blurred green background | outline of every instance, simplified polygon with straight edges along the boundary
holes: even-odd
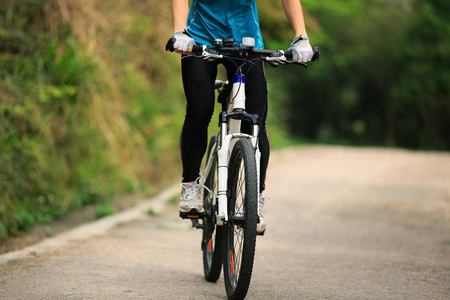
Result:
[[[179,181],[181,171],[178,143],[185,108],[179,68],[179,55],[164,52],[164,45],[172,33],[170,1],[142,0],[0,0],[0,243],[9,236],[24,233],[35,225],[61,217],[88,204],[103,206],[111,199],[126,194],[152,195],[168,184]],[[280,148],[299,143],[321,143],[449,151],[450,147],[450,43],[449,0],[302,0],[311,44],[321,46],[321,61],[311,64],[307,70],[292,66],[275,69],[266,68],[269,85],[269,132],[273,148]],[[284,14],[281,1],[258,0],[258,8],[266,48],[287,49],[293,37],[291,28]],[[215,132],[216,118],[213,118],[211,134]]]

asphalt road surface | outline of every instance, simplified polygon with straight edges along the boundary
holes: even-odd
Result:
[[[324,147],[316,146],[291,149],[273,154],[269,168],[266,193],[272,199],[267,205],[269,224],[265,236],[258,237],[253,275],[247,299],[450,299],[450,154],[369,148]],[[115,224],[104,227],[105,221],[88,224],[69,235],[54,238],[24,252],[0,256],[0,299],[226,299],[223,277],[215,284],[204,281],[200,245],[201,231],[189,228],[189,221],[179,219],[176,206],[171,205],[158,209],[158,216],[145,215],[141,212],[128,213],[129,218],[121,219],[115,215]],[[92,234],[99,223],[103,223],[103,231]]]

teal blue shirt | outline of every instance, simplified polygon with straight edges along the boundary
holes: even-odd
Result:
[[[233,38],[236,46],[240,44],[243,37],[251,37],[255,38],[255,48],[263,49],[264,47],[260,29],[256,4],[255,0],[193,0],[187,22],[187,31],[194,39],[196,43],[210,46],[213,40],[218,39]]]

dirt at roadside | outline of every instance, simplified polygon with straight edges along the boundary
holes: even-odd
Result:
[[[37,243],[42,240],[48,237],[54,236],[85,223],[95,220],[97,217],[97,208],[93,204],[80,210],[74,212],[58,220],[42,224],[36,226],[29,232],[23,235],[24,236],[11,237],[4,243],[0,247],[0,254],[6,253],[12,251],[19,250]],[[142,198],[134,195],[128,195],[116,199],[111,202],[111,208],[115,213],[131,207],[140,202]]]

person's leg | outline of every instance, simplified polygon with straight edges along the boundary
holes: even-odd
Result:
[[[180,138],[180,146],[183,170],[182,177],[182,187],[179,211],[183,213],[201,213],[204,211],[203,204],[201,197],[201,186],[198,181],[201,162],[207,146],[208,125],[214,110],[214,102],[215,98],[214,89],[214,83],[217,71],[217,65],[198,58],[190,57],[184,57],[182,60],[182,77],[186,100],[186,112],[185,119]]]
[[[251,66],[247,73],[246,82],[246,95],[247,101],[246,105],[248,113],[257,113],[261,118],[259,137],[259,148],[261,153],[260,168],[260,192],[264,191],[265,187],[265,182],[270,153],[270,143],[266,126],[266,119],[268,110],[267,89],[267,84],[265,75],[263,62],[259,62],[256,66]]]
[[[257,234],[264,234],[267,225],[268,219],[267,213],[264,206],[267,199],[262,193],[265,189],[265,182],[270,152],[270,144],[266,127],[266,119],[268,110],[267,91],[267,83],[266,81],[263,62],[260,62],[255,65],[250,66],[246,78],[246,96],[247,102],[246,104],[247,112],[252,113],[257,113],[261,118],[259,137],[259,148],[261,153],[260,168],[260,184],[259,209],[258,213],[259,217],[259,222],[257,228]]]
[[[180,142],[183,171],[183,182],[191,182],[196,180],[199,176],[201,162],[207,147],[207,143],[208,125],[214,110],[215,97],[214,90],[214,83],[217,73],[217,65],[198,58],[188,57],[182,58],[182,76],[187,105],[185,119],[181,134]]]

